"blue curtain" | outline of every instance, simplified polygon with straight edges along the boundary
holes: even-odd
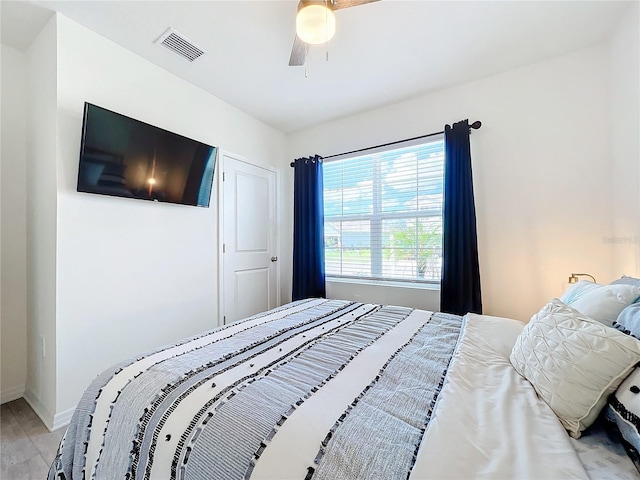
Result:
[[[482,307],[477,242],[476,218],[473,189],[468,119],[445,127],[445,171],[443,209],[443,255],[441,289],[441,311],[461,315],[471,312],[482,313]]]
[[[297,300],[312,297],[325,297],[324,224],[323,181],[322,158],[317,155],[314,157],[297,159],[294,163],[294,226],[293,249],[293,283],[292,300]]]

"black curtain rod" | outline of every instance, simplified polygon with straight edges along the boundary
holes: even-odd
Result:
[[[332,155],[324,157],[323,156],[323,160],[335,157],[349,154],[362,152],[373,149],[392,145],[429,137],[443,134],[445,131],[440,131],[438,132],[430,133],[424,135],[406,139],[364,148],[347,152]],[[479,129],[482,125],[481,121],[476,121],[469,125],[470,129]],[[291,161],[290,166],[294,167],[295,163]]]

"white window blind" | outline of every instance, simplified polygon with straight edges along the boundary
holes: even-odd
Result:
[[[422,140],[422,144],[406,145],[360,156],[324,162],[325,262],[327,276],[378,280],[439,283],[440,279],[442,248],[442,201],[444,166],[444,139],[440,136]]]

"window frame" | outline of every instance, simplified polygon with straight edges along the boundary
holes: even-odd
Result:
[[[357,275],[326,273],[326,280],[334,282],[361,284],[384,285],[399,287],[408,287],[430,289],[439,289],[441,281],[432,278],[428,279],[388,277],[382,276],[382,253],[385,247],[380,244],[381,235],[374,232],[382,232],[382,224],[383,220],[402,219],[419,219],[439,218],[441,225],[443,213],[441,208],[439,212],[427,211],[401,211],[384,213],[376,210],[380,203],[379,195],[380,179],[376,179],[378,183],[373,185],[372,214],[358,214],[334,216],[324,216],[325,227],[328,222],[361,221],[370,221],[370,240],[368,249],[371,251],[370,272],[377,271],[381,272],[380,276],[368,275]],[[443,188],[444,186],[444,132],[364,150],[333,156],[329,159],[323,161],[325,165],[332,162],[373,155],[416,146],[416,147],[432,143],[443,142],[442,151]],[[416,242],[413,246],[414,250],[419,250],[419,246]],[[442,243],[440,243],[439,253],[442,258]],[[374,260],[374,249],[378,258]],[[344,266],[341,258],[340,265]],[[326,244],[324,250],[326,254]]]

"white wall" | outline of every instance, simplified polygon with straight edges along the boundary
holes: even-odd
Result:
[[[433,311],[438,309],[440,298],[440,291],[436,288],[424,288],[420,289],[413,287],[401,285],[361,284],[350,281],[326,281],[326,294],[327,298],[335,298],[382,304],[401,305],[409,306]]]
[[[612,161],[612,178],[613,182],[612,195],[612,231],[605,240],[610,243],[613,251],[614,273],[618,276],[622,274],[640,277],[640,44],[640,3],[633,2],[620,24],[611,41],[611,73]]]
[[[209,209],[82,194],[75,191],[83,107],[86,100],[216,146],[254,162],[275,168],[279,176],[289,168],[285,153],[285,135],[58,14],[45,27],[23,57],[24,73],[20,73],[19,53],[3,49],[2,239],[2,346],[3,400],[6,381],[27,377],[25,396],[50,429],[67,422],[85,386],[102,370],[116,361],[218,325],[217,240],[216,190]],[[288,275],[283,275],[282,296],[286,300],[290,294]],[[4,321],[18,315],[20,299],[28,320]],[[29,108],[23,119],[14,115],[27,101]],[[7,114],[12,117],[13,131],[3,125]],[[286,212],[278,211],[279,229],[286,220]],[[18,292],[11,302],[4,301],[13,288]],[[279,195],[281,211],[288,202],[285,196]],[[21,245],[23,266],[15,265],[8,259],[19,262]],[[6,226],[14,215],[16,230]],[[277,256],[288,256],[281,247]],[[24,163],[19,164],[20,147]],[[19,96],[20,85],[27,91]],[[12,179],[11,189],[4,187]],[[10,155],[15,161],[5,162]]]
[[[533,65],[295,133],[289,136],[289,157],[294,158],[316,153],[328,155],[442,130],[444,124],[464,119],[483,121],[482,129],[472,133],[472,152],[484,313],[527,320],[550,298],[561,294],[570,272],[589,272],[605,282],[611,279],[611,248],[601,240],[610,230],[611,195],[609,105],[609,63],[607,46],[599,46]],[[377,301],[378,292],[353,289],[350,284],[328,284],[330,296],[353,299],[356,294],[364,301]],[[425,291],[414,290],[414,301],[402,303],[438,310],[438,297],[429,292],[429,300],[424,301]],[[395,301],[396,296],[389,292],[389,301]]]
[[[113,363],[146,350],[218,326],[217,254],[218,250],[216,196],[214,191],[210,209],[76,193],[76,187],[83,105],[87,101],[224,149],[263,165],[289,169],[285,154],[285,136],[233,107],[66,18],[58,15],[57,59],[58,63],[58,133],[57,314],[58,363],[56,412],[63,414],[74,407],[87,384],[98,373]]]
[[[56,154],[57,136],[56,103],[57,74],[56,69],[56,25],[54,20],[48,22],[28,50],[28,75],[27,160],[27,334],[27,384],[25,397],[48,426],[52,426],[55,412],[56,372],[56,222]]]
[[[0,404],[23,396],[26,382],[27,309],[26,304],[26,111],[26,75],[27,63],[25,54],[8,46],[1,45],[2,66],[1,73],[1,122],[0,126],[1,142],[1,220],[2,224],[1,235],[0,315],[1,321],[0,335],[1,341]]]

